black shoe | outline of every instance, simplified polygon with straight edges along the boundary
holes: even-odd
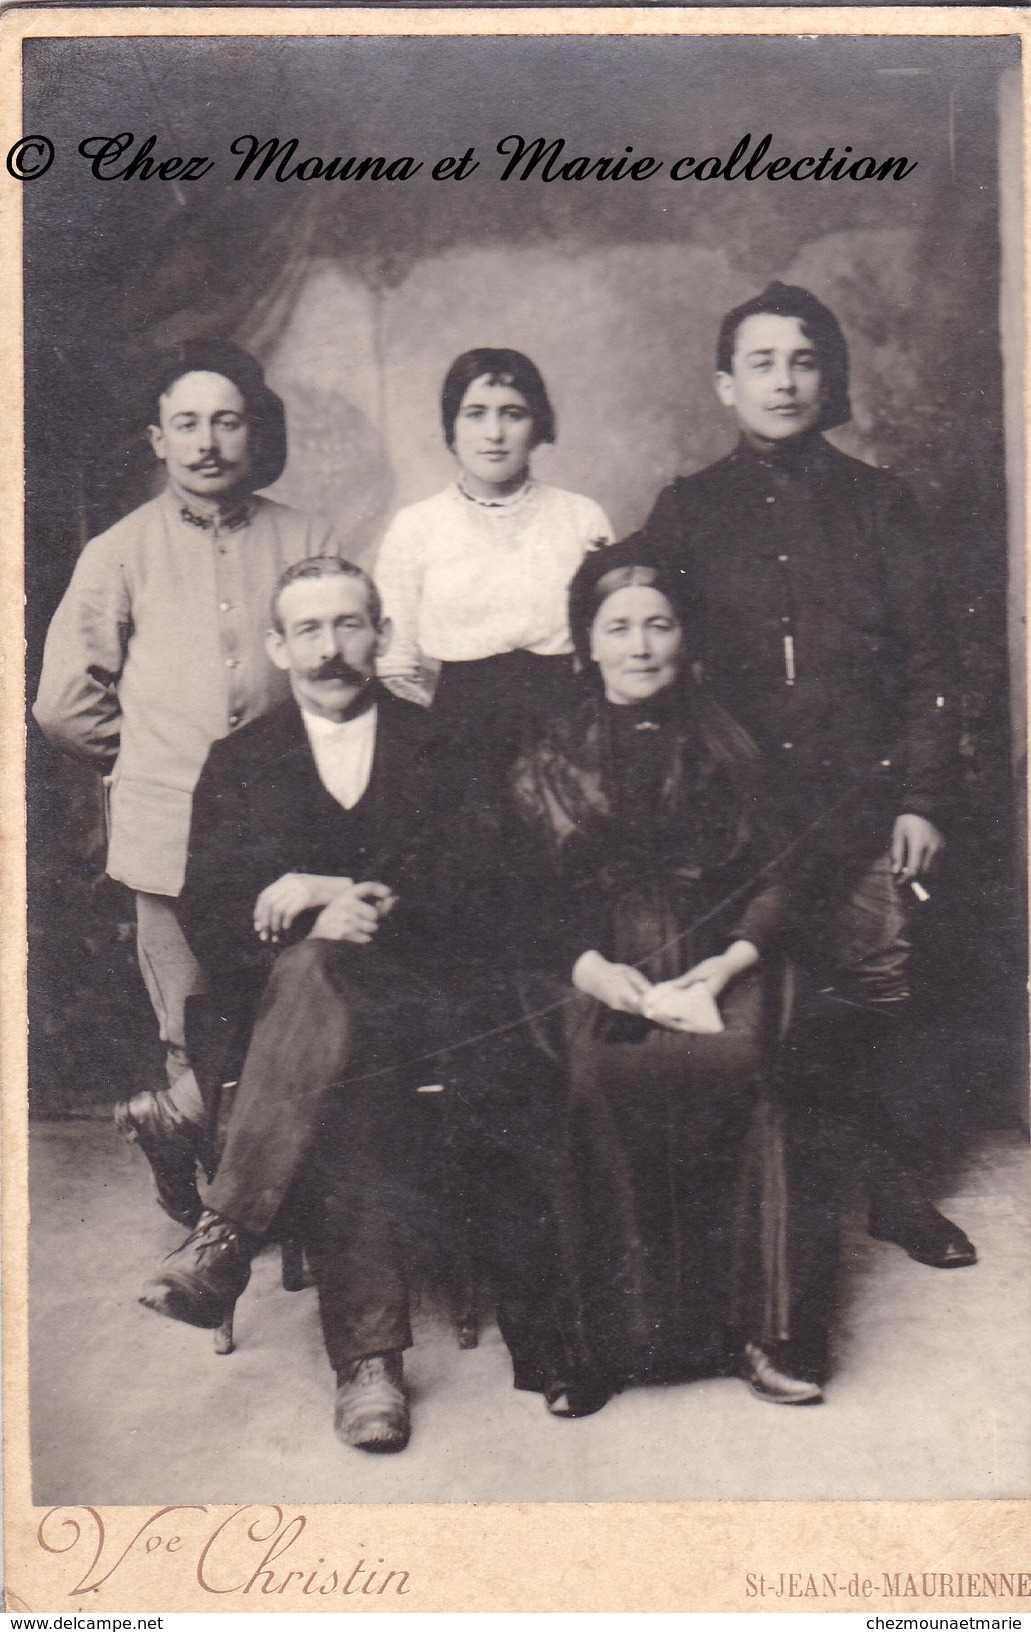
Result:
[[[573,1419],[589,1416],[601,1410],[611,1397],[614,1390],[608,1381],[594,1374],[584,1373],[574,1373],[567,1379],[552,1379],[544,1389],[546,1407],[551,1415],[562,1418]]]
[[[339,1438],[350,1446],[374,1453],[396,1452],[404,1449],[410,1437],[410,1417],[403,1385],[403,1362],[401,1353],[392,1352],[351,1361],[339,1370],[334,1412],[334,1428]]]
[[[904,1197],[876,1198],[870,1202],[869,1234],[875,1239],[898,1244],[915,1261],[936,1268],[968,1267],[977,1263],[976,1249],[962,1229],[943,1215],[922,1195]]]
[[[162,1273],[146,1285],[138,1300],[145,1306],[172,1319],[207,1329],[217,1329],[230,1314],[249,1280],[252,1256],[259,1243],[229,1221],[210,1211],[204,1211],[197,1227],[180,1246],[165,1259]]]
[[[149,1163],[159,1204],[170,1217],[184,1226],[192,1228],[201,1216],[202,1206],[197,1188],[196,1167],[203,1140],[201,1127],[185,1117],[172,1102],[168,1090],[145,1090],[115,1107],[114,1118],[116,1128],[130,1142],[137,1144]]]
[[[741,1361],[741,1375],[755,1395],[766,1402],[793,1406],[821,1404],[824,1400],[821,1387],[810,1380],[795,1377],[780,1369],[759,1345],[749,1343],[745,1345]]]

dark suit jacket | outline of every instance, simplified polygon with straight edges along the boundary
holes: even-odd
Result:
[[[842,455],[817,434],[764,461],[744,443],[727,458],[664,489],[645,529],[683,572],[695,604],[693,636],[700,642],[706,676],[717,698],[752,735],[763,753],[783,822],[796,831],[834,804],[853,780],[862,784],[846,815],[825,831],[829,844],[840,853],[874,855],[885,848],[894,816],[905,811],[941,821],[955,766],[955,714],[950,693],[951,657],[919,515],[907,489],[892,474]],[[793,686],[785,685],[784,632],[793,636],[798,675]]]
[[[452,849],[447,818],[448,785],[442,755],[425,712],[379,688],[376,740],[369,788],[353,812],[346,812],[322,786],[298,706],[292,699],[211,747],[194,796],[186,877],[179,907],[185,934],[208,979],[210,990],[222,1005],[250,1001],[263,985],[275,954],[255,933],[251,918],[260,891],[286,872],[308,872],[388,883],[398,896],[398,906],[382,924],[372,944],[416,969],[439,970],[447,960],[447,925],[456,921],[449,892],[460,873],[460,859]],[[305,936],[315,918],[310,912],[295,922],[284,944]]]

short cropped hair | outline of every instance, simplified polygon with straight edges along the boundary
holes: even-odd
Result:
[[[154,372],[148,406],[151,424],[160,425],[160,401],[178,380],[189,373],[204,372],[220,375],[236,386],[244,400],[250,434],[251,486],[258,489],[271,485],[282,473],[286,463],[287,443],[284,405],[280,397],[266,385],[262,367],[250,354],[232,342],[219,340],[191,340],[183,343],[161,358]]]
[[[815,348],[822,373],[823,405],[817,425],[822,430],[845,424],[851,417],[848,348],[836,315],[806,288],[773,281],[758,295],[727,313],[721,323],[717,345],[716,370],[727,374],[731,373],[736,339],[739,328],[749,316],[768,315],[796,318],[801,323],[803,331]]]
[[[534,446],[556,440],[556,417],[542,376],[536,365],[522,353],[512,349],[481,347],[462,353],[448,369],[442,388],[441,410],[446,446],[453,448],[455,424],[461,404],[470,386],[484,376],[490,384],[506,386],[518,391],[526,399],[534,427]]]
[[[280,577],[273,592],[270,613],[272,627],[278,634],[283,634],[284,628],[279,609],[280,597],[290,585],[298,580],[342,576],[358,580],[365,586],[367,609],[374,628],[380,630],[383,623],[383,611],[380,593],[372,578],[364,569],[344,558],[332,556],[311,556],[296,562],[286,569]]]

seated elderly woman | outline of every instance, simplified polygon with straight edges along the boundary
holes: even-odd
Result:
[[[783,1142],[762,1067],[776,1002],[763,966],[781,928],[786,891],[771,869],[772,841],[764,835],[755,746],[690,675],[690,624],[676,574],[663,566],[645,541],[633,539],[587,556],[571,586],[571,627],[584,672],[580,707],[544,727],[518,760],[513,778],[523,888],[522,999],[538,1052],[528,1071],[537,1105],[540,1203],[548,1243],[535,1301],[504,1323],[518,1386],[541,1390],[554,1415],[587,1415],[625,1384],[740,1373],[766,1399],[791,1405],[820,1401],[819,1377],[793,1375],[789,1291],[786,1274]]]

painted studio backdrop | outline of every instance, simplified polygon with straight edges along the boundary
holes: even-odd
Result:
[[[1024,1115],[1021,838],[1013,818],[1024,764],[1018,622],[1020,540],[1006,486],[1019,480],[1019,422],[1006,423],[1003,339],[1018,320],[1006,259],[1021,230],[1015,212],[1016,46],[1004,40],[714,40],[32,40],[26,47],[25,131],[47,130],[59,152],[50,173],[25,188],[28,489],[26,531],[30,694],[46,627],[84,541],[151,494],[160,474],[139,434],[141,381],[159,349],[188,337],[228,335],[258,354],[288,409],[289,464],[273,495],[331,518],[355,559],[369,563],[394,509],[437,491],[449,475],[436,401],[446,364],[471,345],[517,346],[539,362],[558,406],[558,445],[539,451],[539,476],[600,500],[621,533],[640,525],[663,484],[728,452],[734,434],[710,387],[718,318],[774,277],[809,286],[840,315],[852,349],[854,421],[832,437],[846,452],[895,466],[923,502],[962,656],[964,795],[940,888],[916,928],[933,973],[915,1035],[914,1111],[945,1148],[973,1128],[1012,1125]],[[160,1059],[133,953],[130,901],[103,876],[102,818],[93,777],[56,758],[31,736],[32,1105],[41,1116],[91,1114],[157,1078]],[[904,180],[670,180],[667,168],[681,156],[729,155],[741,138],[773,134],[768,156],[843,152],[916,161]],[[229,144],[242,135],[298,141],[296,155],[414,157],[424,168],[410,180],[232,179],[240,161]],[[511,136],[565,140],[563,158],[654,154],[665,169],[647,180],[503,180],[498,143]],[[199,180],[92,178],[80,141],[124,132],[155,137],[154,157],[208,155],[215,166]],[[465,180],[432,180],[431,161],[475,147],[479,168]]]

